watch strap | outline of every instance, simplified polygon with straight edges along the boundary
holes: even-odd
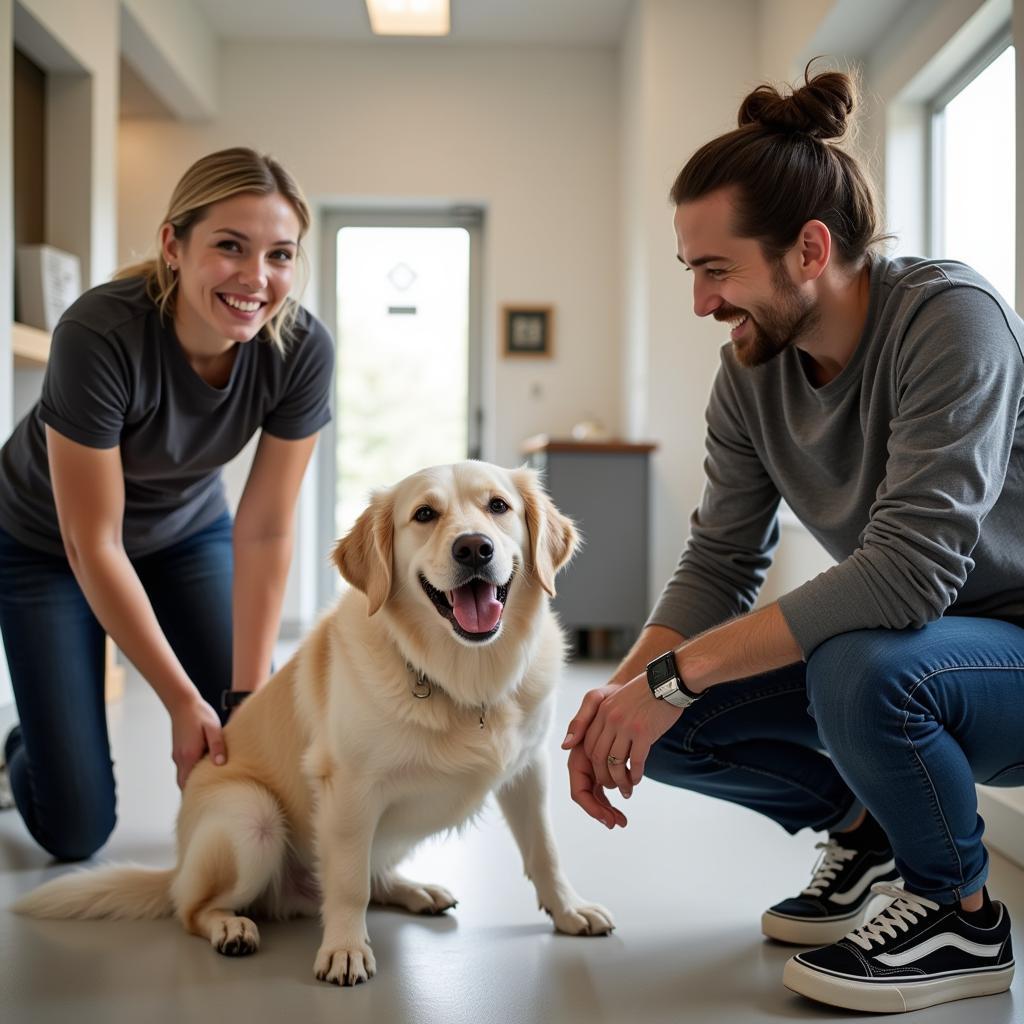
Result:
[[[648,682],[654,698],[662,700],[678,708],[686,708],[703,695],[695,693],[687,687],[679,670],[674,651],[669,651],[650,662],[647,667]]]
[[[222,691],[221,696],[221,710],[228,711],[242,704],[254,691],[238,691],[227,689]]]

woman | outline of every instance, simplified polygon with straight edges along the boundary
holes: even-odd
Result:
[[[86,292],[65,313],[56,329],[40,399],[0,452],[0,620],[20,721],[5,742],[4,756],[14,801],[33,837],[58,860],[87,859],[105,842],[115,824],[115,791],[104,710],[104,632],[109,633],[154,689],[170,715],[178,786],[207,750],[218,764],[228,756],[221,733],[221,691],[251,692],[268,676],[291,554],[295,503],[317,432],[328,420],[334,349],[326,328],[289,296],[311,214],[297,184],[278,163],[249,149],[233,148],[202,157],[180,179],[159,233],[159,258],[122,271],[114,281]],[[220,470],[262,428],[262,434],[234,522],[228,513]]]

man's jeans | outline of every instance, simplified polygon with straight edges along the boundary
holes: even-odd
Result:
[[[1005,787],[1024,784],[1024,629],[1004,621],[950,616],[915,630],[865,630],[838,635],[818,647],[807,661],[768,674],[712,687],[651,750],[645,773],[656,780],[738,803],[770,817],[787,830],[847,828],[866,806],[890,837],[899,869],[909,890],[947,904],[982,889],[989,861],[982,841],[983,823],[977,812],[975,782]]]
[[[5,751],[14,799],[31,835],[58,860],[79,860],[90,856],[106,841],[114,827],[116,797],[104,704],[105,634],[82,593],[66,559],[30,549],[0,529],[0,622],[20,723],[8,740]],[[132,561],[166,637],[198,691],[220,713],[219,692],[231,685],[232,623],[232,522],[226,514],[214,524],[168,548]]]

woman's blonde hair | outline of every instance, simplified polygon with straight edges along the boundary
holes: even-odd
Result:
[[[199,159],[184,174],[173,191],[163,223],[171,223],[176,240],[185,241],[194,225],[204,217],[212,205],[240,194],[268,195],[277,193],[283,196],[293,208],[299,221],[299,243],[308,230],[311,220],[309,206],[298,184],[276,160],[245,147],[235,147],[215,152]],[[178,279],[159,254],[159,236],[157,257],[123,268],[115,275],[116,279],[142,276],[145,280],[147,293],[157,306],[162,317],[166,314],[174,315]],[[282,353],[299,310],[298,302],[289,295],[281,308],[261,331]],[[300,244],[297,255],[303,268],[305,256]]]

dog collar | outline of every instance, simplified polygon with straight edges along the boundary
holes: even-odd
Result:
[[[422,672],[407,662],[407,667],[414,676],[415,681],[411,689],[412,695],[419,699],[424,699],[429,698],[432,694],[432,684],[429,678]]]
[[[426,699],[431,697],[435,685],[425,673],[415,667],[407,661],[407,667],[415,679],[411,689],[412,696],[418,699]],[[481,704],[480,709],[479,725],[482,730],[485,726],[486,705]]]

